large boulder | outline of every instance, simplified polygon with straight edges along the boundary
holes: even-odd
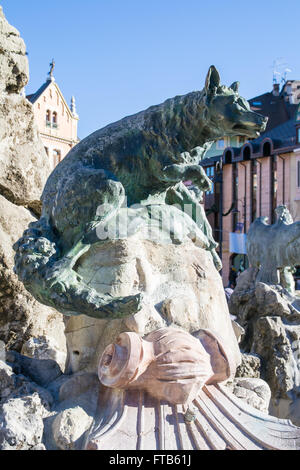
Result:
[[[0,8],[0,193],[15,204],[29,207],[39,213],[40,207],[40,195],[47,178],[51,171],[50,163],[40,139],[37,127],[35,123],[32,107],[28,100],[19,94],[28,81],[28,62],[24,43],[16,29],[8,24]]]
[[[14,243],[22,234],[25,228],[34,218],[27,209],[21,206],[17,206],[9,201],[4,197],[0,195],[0,340],[4,341],[9,349],[21,350],[23,344],[32,337],[44,336],[53,337],[61,350],[65,351],[64,325],[62,315],[56,311],[37,302],[25,288],[13,272],[14,260],[14,253],[12,247]]]
[[[1,46],[0,57],[0,92],[17,93],[21,91],[23,87],[27,84],[28,80],[29,71],[25,45],[17,29],[10,25],[6,20],[0,5],[0,42]]]
[[[92,424],[93,418],[86,413],[81,407],[77,406],[76,407],[64,410],[57,414],[52,424],[53,436],[58,448],[62,450],[71,450],[80,449],[79,445],[81,441],[84,434],[90,426]]]
[[[268,412],[271,396],[271,391],[267,383],[263,380],[259,378],[236,378],[233,383],[233,391],[234,395],[241,399],[253,407],[267,414]]]
[[[36,393],[39,397],[44,408],[49,411],[53,403],[53,398],[50,392],[33,381],[30,377],[26,377],[22,372],[18,366],[17,368],[15,363],[10,364],[0,361],[0,403],[2,404],[9,399],[32,395]]]
[[[0,450],[34,450],[36,446],[41,445],[44,428],[43,418],[48,414],[42,404],[39,395],[37,394],[7,400],[3,405],[0,405]]]

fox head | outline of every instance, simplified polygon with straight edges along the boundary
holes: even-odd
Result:
[[[212,138],[217,138],[224,136],[242,135],[251,138],[256,138],[265,130],[267,122],[267,118],[251,110],[248,102],[238,94],[239,82],[234,82],[229,88],[220,84],[220,77],[218,72],[214,66],[210,66],[206,79],[204,93],[205,91],[205,118],[211,129]]]

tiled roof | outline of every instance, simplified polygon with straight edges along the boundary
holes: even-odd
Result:
[[[266,130],[267,132],[285,122],[293,117],[295,113],[297,106],[286,101],[282,95],[275,96],[271,91],[266,93],[248,100],[252,110],[269,118]]]
[[[262,142],[265,138],[269,138],[273,140],[277,148],[282,148],[296,145],[296,135],[295,122],[294,118],[292,118],[274,128],[269,131],[264,132],[261,136],[250,142],[253,143],[258,143]]]

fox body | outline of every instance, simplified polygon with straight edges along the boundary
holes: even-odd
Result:
[[[238,95],[238,82],[233,83],[229,88],[221,85],[218,71],[212,66],[208,71],[204,89],[167,100],[163,103],[109,125],[81,141],[54,170],[47,182],[42,196],[43,210],[40,221],[32,225],[16,245],[16,271],[26,286],[40,301],[53,306],[64,313],[72,314],[80,312],[93,316],[101,316],[118,312],[133,313],[139,304],[139,295],[121,299],[109,299],[92,292],[72,269],[78,257],[89,248],[90,244],[99,241],[95,235],[97,224],[102,223],[116,213],[123,203],[125,196],[129,205],[140,203],[147,205],[153,203],[168,204],[182,201],[200,206],[191,191],[187,190],[182,182],[189,180],[203,191],[210,189],[211,183],[199,162],[212,142],[225,135],[244,135],[250,138],[256,137],[266,124],[266,118],[251,111],[247,102]],[[206,247],[213,253],[216,246],[204,213],[201,229],[208,239]]]
[[[68,202],[76,208],[78,190],[81,198],[86,196],[91,205],[91,196],[93,202],[89,211],[83,210],[79,217],[81,224],[89,224],[96,211],[96,207],[104,203],[113,207],[123,199],[125,194],[129,205],[141,202],[154,195],[162,194],[171,186],[185,180],[190,180],[204,191],[210,189],[210,182],[199,163],[199,158],[203,157],[206,150],[212,142],[224,135],[244,135],[251,138],[256,137],[265,126],[266,118],[251,111],[247,102],[238,95],[237,81],[228,88],[220,85],[220,77],[215,68],[210,67],[204,89],[167,100],[163,103],[109,125],[97,131],[79,143],[55,169],[48,179],[42,198],[44,216],[49,217],[50,213],[57,230],[62,235],[66,228],[65,213],[70,213]],[[73,244],[73,237],[68,230],[68,238]],[[95,191],[96,186],[99,181],[99,191]]]

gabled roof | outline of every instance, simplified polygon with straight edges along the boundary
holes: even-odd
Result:
[[[32,104],[36,102],[37,100],[48,87],[52,82],[51,80],[47,80],[34,94],[27,95],[26,97]]]
[[[33,94],[27,95],[26,97],[33,105],[50,85],[54,83],[55,86],[60,95],[60,96],[63,101],[65,105],[67,110],[72,118],[77,118],[73,114],[62,93],[59,87],[56,82],[49,79]]]

